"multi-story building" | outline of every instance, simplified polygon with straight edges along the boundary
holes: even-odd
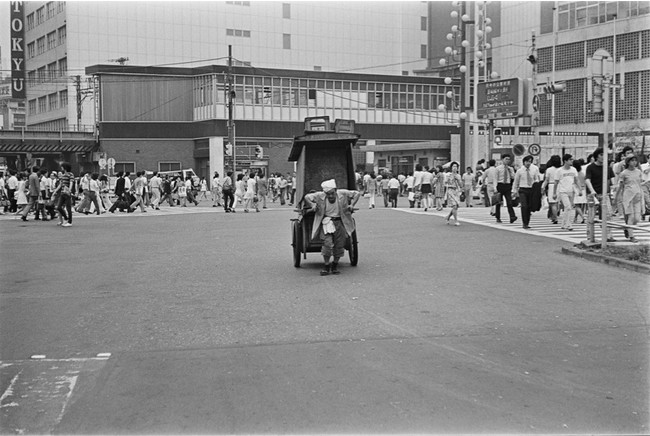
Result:
[[[491,70],[498,72],[499,79],[520,78],[531,83],[530,100],[537,94],[535,113],[516,119],[496,120],[495,126],[503,131],[503,145],[539,143],[542,147],[542,163],[547,155],[567,149],[584,157],[608,136],[616,134],[616,148],[632,143],[640,153],[644,136],[650,135],[650,40],[650,1],[602,2],[551,1],[533,2],[481,2],[480,7],[487,12],[493,31],[490,36],[491,48],[487,51],[486,60]],[[609,108],[609,120],[605,122],[603,112],[595,112],[589,93],[589,81],[593,79],[589,61],[598,49],[605,49],[616,60],[614,85]],[[451,26],[460,24],[460,19],[451,19],[450,12],[459,10],[461,5],[444,2],[430,4],[431,14],[437,25],[432,27],[429,37],[430,57],[428,68],[442,75],[451,75],[450,69],[438,66],[439,59],[448,57],[444,50],[450,43],[446,36]],[[472,1],[465,5],[470,19],[467,26],[468,52],[475,51],[473,35],[476,19]],[[552,82],[564,84],[566,90],[553,96],[543,92],[544,85]],[[478,141],[484,151],[487,135]],[[485,126],[479,119],[475,127],[483,130]],[[533,101],[525,101],[525,105],[531,109]],[[473,102],[470,98],[467,105],[471,107]]]
[[[86,66],[113,62],[125,64],[159,66],[195,66],[225,63],[230,44],[236,64],[263,68],[285,68],[298,70],[347,71],[378,74],[407,74],[426,65],[427,23],[427,5],[420,2],[273,2],[227,1],[199,2],[98,2],[32,1],[24,3],[24,33],[27,88],[27,125],[31,128],[53,130],[78,128],[84,130],[93,129],[95,116],[91,87],[84,72]]]

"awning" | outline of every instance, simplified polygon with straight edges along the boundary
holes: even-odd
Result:
[[[93,141],[89,141],[87,142],[79,142],[34,143],[4,143],[0,142],[0,153],[83,153],[97,151],[98,147],[97,143]]]

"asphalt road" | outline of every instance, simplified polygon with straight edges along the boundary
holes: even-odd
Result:
[[[169,213],[78,218],[70,229],[48,223],[1,220],[0,281],[0,432],[33,434],[362,433],[583,433],[648,434],[649,428],[648,276],[561,255],[561,240],[473,225],[449,226],[438,216],[399,213],[385,208],[357,212],[360,261],[356,268],[343,261],[340,276],[320,277],[321,256],[310,252],[300,268],[293,268],[289,220],[294,215],[289,208],[233,215],[208,208]]]

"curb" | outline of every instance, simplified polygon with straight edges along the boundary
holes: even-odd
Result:
[[[608,256],[598,253],[590,252],[573,248],[562,247],[561,252],[564,254],[573,256],[596,262],[603,263],[612,266],[631,270],[645,274],[650,274],[650,266],[642,263]]]

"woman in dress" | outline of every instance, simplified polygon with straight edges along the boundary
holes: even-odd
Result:
[[[250,208],[255,207],[256,212],[260,212],[257,201],[255,201],[257,197],[257,185],[256,176],[253,174],[251,174],[246,181],[246,190],[244,196],[244,212],[248,213]]]
[[[266,204],[268,192],[268,181],[263,171],[261,169],[258,173],[257,182],[257,194],[258,200],[261,204],[263,209],[267,208]]]
[[[446,189],[445,198],[448,206],[452,208],[446,218],[447,225],[453,215],[456,227],[460,225],[458,221],[457,212],[460,205],[460,194],[462,191],[462,179],[459,173],[459,164],[456,162],[451,162],[451,172],[446,175],[444,184]]]
[[[432,194],[433,190],[432,186],[434,182],[434,176],[427,166],[421,173],[421,188],[422,202],[425,212],[428,208],[433,207],[433,199]]]
[[[475,188],[475,178],[472,171],[472,168],[468,166],[466,169],[466,173],[462,176],[463,184],[463,192],[465,196],[465,203],[466,207],[473,207],[471,200],[473,195],[473,191]]]
[[[544,181],[542,185],[542,192],[547,192],[547,199],[549,206],[548,214],[547,215],[553,224],[558,224],[558,206],[557,197],[554,196],[555,186],[555,175],[557,171],[562,165],[561,157],[558,155],[552,155],[547,164]]]
[[[619,183],[616,195],[616,202],[622,206],[626,224],[634,226],[641,220],[641,214],[645,207],[644,200],[641,188],[642,180],[642,173],[638,166],[638,160],[636,156],[632,155],[625,159],[625,168],[619,175]],[[625,235],[632,242],[639,242],[634,236],[633,229],[625,229]]]
[[[207,195],[207,180],[203,176],[200,181],[200,191],[197,200],[199,201],[202,199],[208,200]]]
[[[574,160],[574,161],[573,167],[577,170],[578,174],[578,186],[575,190],[574,195],[574,209],[576,213],[574,223],[585,223],[586,193],[585,173],[582,171],[583,159]]]
[[[18,180],[18,185],[15,194],[18,211],[22,211],[22,210],[29,202],[27,196],[28,191],[27,190],[27,183],[28,179],[23,172],[17,172],[16,176]],[[18,212],[15,214],[17,215],[20,213]],[[27,220],[24,217],[23,220]]]
[[[239,173],[237,176],[235,184],[235,190],[234,195],[235,199],[232,207],[230,212],[236,213],[236,208],[238,204],[243,203],[244,199],[245,189],[244,174]]]
[[[369,195],[369,209],[375,208],[375,198],[377,191],[377,178],[373,170],[369,175],[370,177],[367,179],[365,189],[367,195]]]
[[[435,196],[436,210],[440,211],[443,210],[443,200],[445,196],[445,174],[443,170],[442,166],[438,165],[436,169],[436,174],[434,179],[435,189]]]

